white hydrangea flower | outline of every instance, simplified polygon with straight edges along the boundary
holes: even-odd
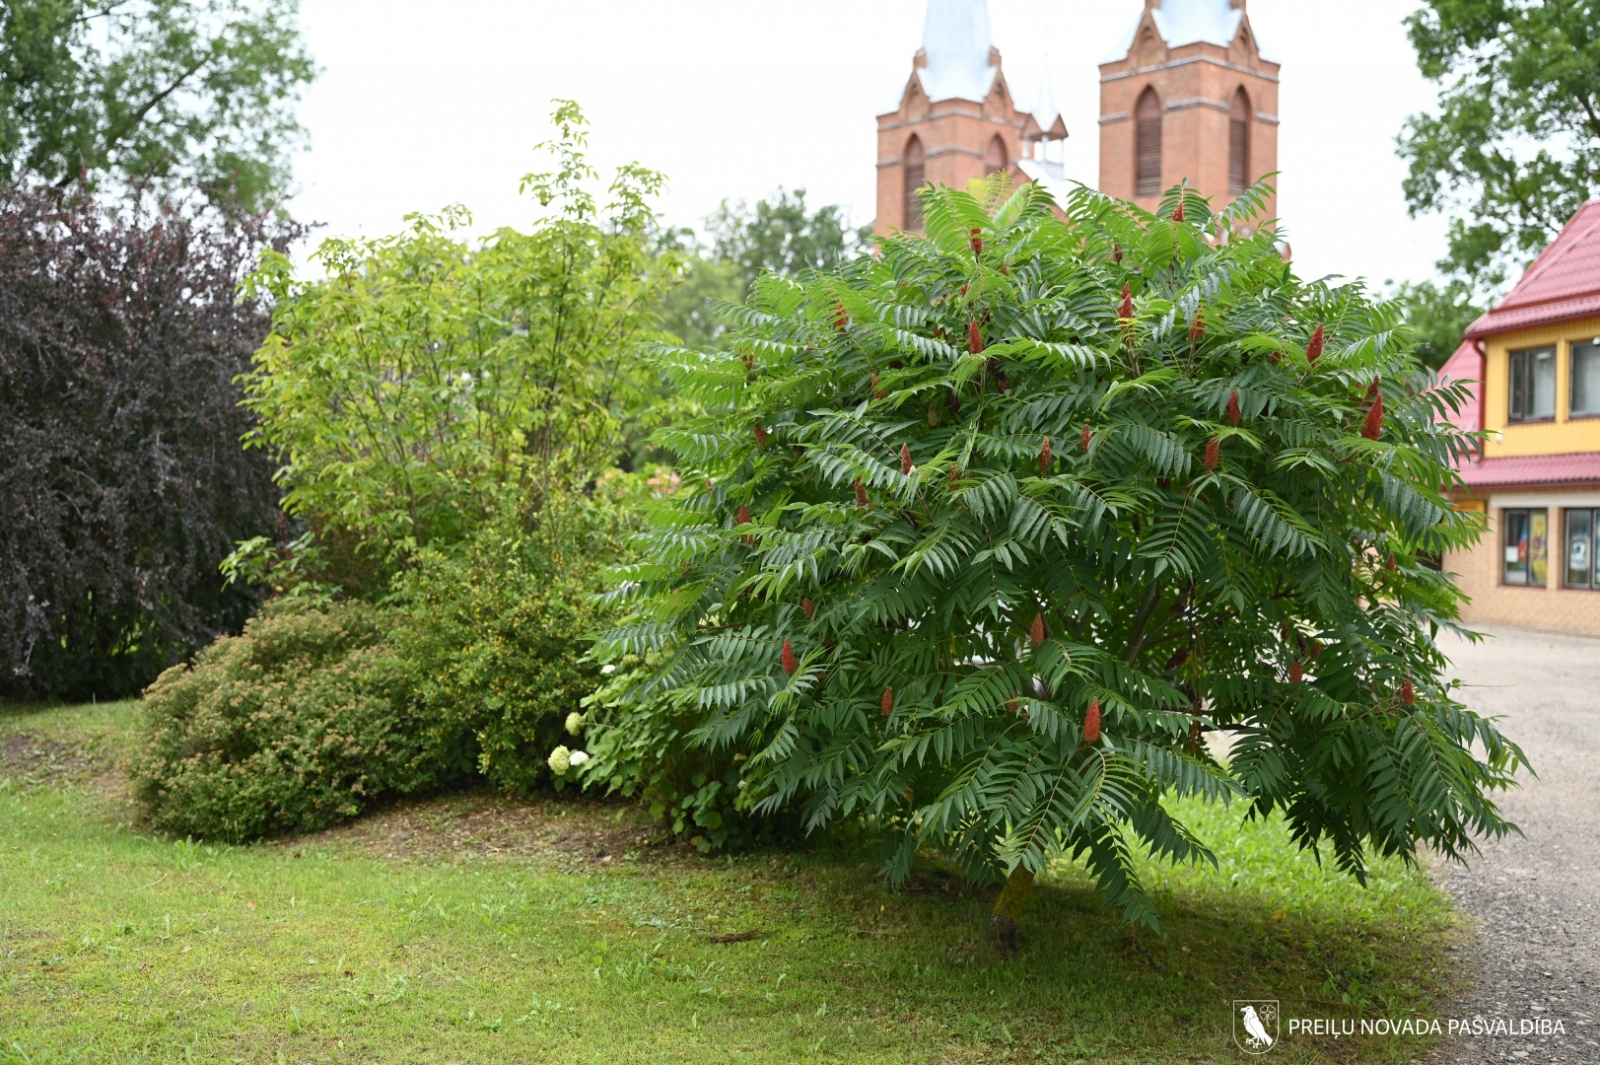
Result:
[[[564,775],[571,766],[571,753],[566,746],[557,746],[548,758],[548,763],[552,771],[557,775]]]
[[[585,752],[580,750],[571,752],[569,759],[570,764],[573,768],[580,766],[588,761],[591,757]]]
[[[568,733],[575,736],[579,734],[583,728],[586,722],[585,715],[577,712],[572,712],[565,718],[565,728]]]

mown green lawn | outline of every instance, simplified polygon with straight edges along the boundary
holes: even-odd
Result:
[[[990,890],[969,890],[931,863],[906,893],[890,893],[875,877],[875,856],[847,843],[819,843],[816,851],[707,858],[647,840],[654,832],[632,807],[572,802],[508,806],[481,795],[444,797],[313,838],[234,848],[152,838],[142,829],[115,765],[137,728],[137,706],[124,704],[45,710],[0,710],[0,1063],[115,1062],[1051,1062],[1208,1063],[1253,1060],[1231,1046],[1232,999],[1280,999],[1286,1017],[1426,1014],[1454,980],[1458,919],[1422,874],[1379,862],[1366,891],[1290,848],[1278,824],[1245,824],[1226,810],[1190,811],[1221,857],[1221,870],[1150,870],[1164,910],[1165,936],[1131,948],[1116,920],[1100,912],[1082,871],[1064,865],[1036,890],[1024,921],[1025,950],[1010,960],[986,936]],[[1424,1047],[1415,1040],[1284,1040],[1267,1061],[1410,1062]],[[708,936],[764,931],[745,942],[711,943]]]

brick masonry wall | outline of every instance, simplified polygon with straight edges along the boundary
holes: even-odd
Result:
[[[1491,512],[1488,530],[1470,551],[1446,553],[1444,571],[1456,573],[1459,585],[1472,600],[1462,609],[1466,622],[1498,622],[1551,630],[1600,634],[1600,591],[1571,589],[1560,587],[1562,550],[1559,527],[1552,530],[1546,587],[1506,585],[1500,580],[1503,555],[1497,512]]]

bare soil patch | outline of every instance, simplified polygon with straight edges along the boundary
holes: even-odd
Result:
[[[108,773],[114,766],[114,760],[103,750],[98,742],[78,743],[46,739],[32,732],[17,732],[5,737],[0,744],[0,781],[10,779],[13,785],[25,789],[77,784]]]

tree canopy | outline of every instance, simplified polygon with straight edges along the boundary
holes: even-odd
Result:
[[[1293,837],[1361,877],[1369,850],[1412,859],[1423,842],[1452,857],[1509,828],[1490,798],[1523,760],[1519,750],[1454,698],[1434,634],[1455,620],[1462,594],[1426,560],[1441,549],[1474,543],[1481,530],[1444,495],[1472,441],[1439,416],[1465,397],[1459,385],[1441,388],[1409,352],[1396,305],[1372,301],[1360,286],[1301,282],[1265,235],[1246,236],[1265,191],[1260,186],[1214,218],[1201,198],[1174,189],[1156,214],[1080,189],[1060,222],[1037,185],[1009,192],[1002,176],[963,192],[925,191],[926,237],[902,235],[830,272],[760,280],[748,309],[733,310],[727,351],[664,350],[658,361],[704,414],[657,435],[681,457],[684,487],[655,511],[639,562],[617,569],[615,601],[632,612],[598,647],[618,667],[584,769],[595,781],[622,777],[629,735],[654,734],[718,755],[737,770],[726,809],[762,817],[790,809],[812,827],[863,816],[894,842],[884,870],[899,882],[921,846],[942,846],[978,878],[1008,878],[994,920],[1004,937],[1035,873],[1057,852],[1082,857],[1130,922],[1156,923],[1131,861],[1139,847],[1173,860],[1207,861],[1210,849],[1170,812],[1173,796],[1196,795],[1284,813]],[[1218,761],[1207,737],[1225,738],[1230,760]]]
[[[1398,143],[1410,169],[1404,187],[1412,213],[1445,212],[1452,215],[1448,254],[1439,266],[1483,292],[1495,289],[1524,266],[1600,186],[1600,3],[1595,0],[1429,0],[1406,21],[1423,75],[1440,86],[1439,113],[1412,115]]]
[[[12,185],[31,176],[56,185],[130,183],[167,192],[202,191],[211,201],[236,204],[253,213],[280,198],[289,184],[291,156],[304,137],[293,111],[300,94],[316,70],[299,37],[296,0],[13,0],[0,6],[0,173]]]

